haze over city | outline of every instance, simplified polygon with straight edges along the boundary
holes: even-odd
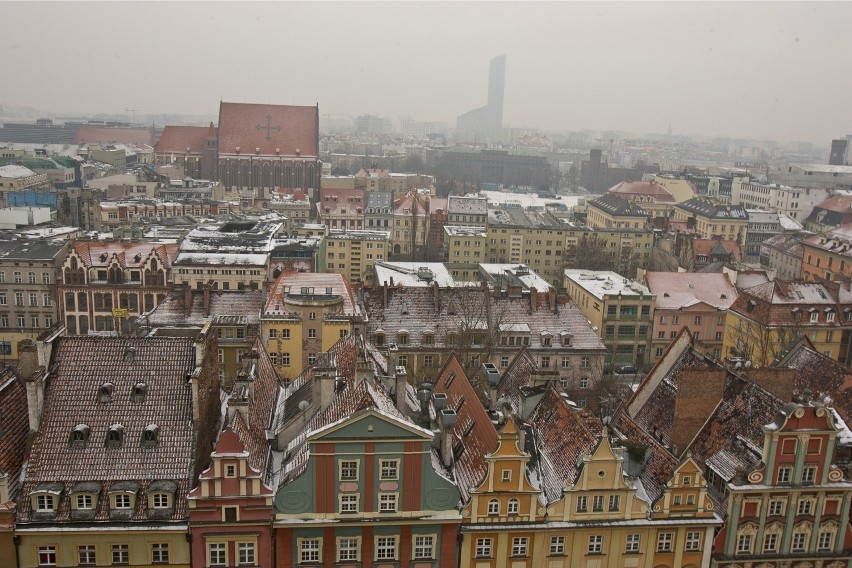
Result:
[[[5,107],[28,107],[49,113],[128,113],[216,114],[219,101],[319,105],[323,117],[349,117],[364,113],[442,121],[453,127],[456,116],[485,103],[489,59],[502,53],[507,57],[504,123],[510,127],[549,130],[611,129],[638,132],[665,132],[670,125],[675,134],[809,141],[822,145],[852,129],[852,76],[843,68],[852,58],[852,46],[846,28],[852,19],[851,3],[483,3],[380,3],[294,2],[84,3],[4,2],[0,102]]]

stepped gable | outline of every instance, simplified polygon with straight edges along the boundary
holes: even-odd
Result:
[[[37,488],[48,487],[60,495],[59,506],[51,521],[65,521],[70,519],[69,491],[82,488],[99,493],[97,509],[89,520],[105,521],[116,516],[109,509],[109,490],[119,488],[137,492],[136,506],[124,520],[131,521],[149,520],[156,513],[158,520],[177,520],[186,518],[186,497],[195,464],[195,445],[198,433],[193,424],[192,388],[187,378],[195,368],[195,341],[187,338],[65,337],[57,341],[50,380],[47,385],[41,425],[33,440],[23,495],[27,496]],[[147,511],[147,490],[164,484],[174,488],[174,507],[161,514]],[[20,498],[19,522],[28,523],[38,521],[40,515],[32,511],[30,498]],[[77,426],[89,427],[84,448],[72,447],[71,440]],[[157,444],[145,447],[141,442],[146,426],[156,425],[158,429]],[[118,424],[124,429],[119,447],[107,447],[108,432]],[[141,381],[145,384],[145,393],[141,400],[130,395]]]
[[[566,399],[551,385],[527,421],[532,427],[537,455],[536,465],[539,472],[541,485],[548,504],[562,499],[563,488],[576,480],[582,463],[582,456],[594,450],[600,437],[600,432],[592,430],[579,412],[571,408]]]

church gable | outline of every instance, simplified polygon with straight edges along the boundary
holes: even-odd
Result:
[[[302,106],[226,103],[222,102],[220,107],[219,126],[219,154],[265,155],[270,156],[316,156],[318,149],[318,107]]]
[[[397,440],[402,441],[407,439],[418,438],[425,441],[431,440],[432,434],[426,430],[405,422],[380,411],[371,408],[352,415],[316,431],[310,435],[310,442],[328,442],[338,440],[369,439],[384,440]]]

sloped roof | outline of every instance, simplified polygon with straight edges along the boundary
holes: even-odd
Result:
[[[36,175],[36,172],[24,166],[15,164],[6,165],[0,166],[0,178],[13,178],[17,179],[31,177]]]
[[[577,411],[569,406],[566,399],[551,385],[526,421],[532,426],[538,458],[536,462],[540,476],[541,485],[548,503],[560,500],[564,486],[575,481],[580,470],[583,455],[592,451],[597,444],[601,432],[593,432]]]
[[[270,155],[295,156],[298,151],[301,156],[313,157],[318,155],[318,133],[319,115],[317,106],[301,106],[235,103],[221,102],[219,114],[219,153],[254,155],[259,148],[259,155]]]
[[[339,296],[342,300],[342,306],[338,315],[347,316],[356,316],[361,314],[360,308],[350,284],[345,277],[338,273],[290,272],[282,272],[271,287],[263,310],[266,315],[278,314],[286,310],[287,299],[291,296],[295,298],[301,295],[306,295],[302,291],[306,288],[311,290],[308,295],[326,296],[330,287],[332,296]]]
[[[646,217],[651,216],[651,213],[640,207],[636,202],[629,198],[615,193],[607,193],[586,203],[588,207],[595,207],[615,216]]]
[[[73,140],[73,144],[108,143],[116,143],[152,146],[154,142],[153,137],[153,128],[104,127],[80,126]]]
[[[199,326],[208,321],[227,316],[240,316],[245,319],[240,323],[251,326],[259,325],[259,315],[263,300],[263,290],[245,290],[231,291],[214,290],[209,295],[210,300],[209,315],[205,317],[204,296],[202,291],[193,290],[190,310],[187,315],[185,293],[177,289],[167,296],[164,301],[157,305],[148,317],[148,322],[152,328],[162,326]]]
[[[823,318],[817,323],[808,322],[806,315],[801,315],[801,320],[796,319],[798,314],[813,309],[824,311],[832,310],[836,312],[840,306],[836,293],[823,283],[812,282],[776,280],[742,290],[730,309],[752,320],[766,324],[783,325],[806,324],[809,328],[818,325],[834,325]]]
[[[677,204],[677,207],[685,211],[712,219],[727,220],[748,220],[748,215],[745,208],[740,205],[722,205],[697,197]]]
[[[174,153],[179,155],[183,155],[187,152],[195,154],[200,153],[205,149],[208,137],[211,133],[211,127],[213,128],[212,135],[216,137],[216,130],[211,123],[210,127],[188,126],[180,126],[166,125],[155,147],[155,153],[160,154]]]
[[[455,410],[457,414],[457,422],[453,429],[454,466],[455,480],[458,486],[463,504],[469,500],[471,490],[479,486],[488,471],[485,456],[497,448],[497,432],[456,356],[452,354],[445,363],[438,375],[434,387],[434,393],[443,393],[447,395],[447,408]],[[460,449],[462,453],[455,452],[456,448]]]
[[[732,254],[735,262],[741,261],[741,252],[739,244],[734,240],[706,239],[693,239],[692,243],[694,256],[706,256]]]
[[[141,267],[147,263],[151,254],[155,255],[161,267],[169,269],[177,255],[178,245],[174,243],[157,244],[142,242],[134,242],[128,243],[116,241],[75,241],[72,245],[72,249],[76,252],[85,266],[91,268],[110,266],[114,255],[122,268]]]
[[[626,180],[619,183],[608,189],[608,193],[618,194],[626,199],[632,200],[638,197],[647,197],[651,203],[675,204],[677,201],[673,195],[663,186],[653,181],[644,181]]]
[[[704,274],[669,272],[646,272],[645,277],[648,288],[656,297],[656,309],[676,309],[693,305],[700,302],[721,310],[725,310],[733,303],[737,296],[737,291],[725,274]]]
[[[58,484],[65,496],[76,483],[93,482],[100,485],[101,496],[94,520],[106,520],[109,516],[108,491],[117,484],[136,483],[140,489],[136,508],[127,520],[148,520],[145,492],[152,481],[165,480],[176,483],[175,506],[167,520],[185,519],[185,499],[193,469],[196,432],[193,425],[191,385],[185,378],[195,367],[195,340],[186,338],[64,337],[57,341],[53,358],[54,370],[46,390],[41,426],[33,440],[24,490],[27,495],[42,483]],[[85,449],[72,448],[69,443],[73,430],[82,423],[91,429]],[[125,428],[121,448],[107,448],[105,444],[109,430],[116,424]],[[140,442],[145,428],[153,424],[159,427],[159,442],[153,447],[142,447]],[[38,520],[31,509],[29,499],[21,499],[18,520],[23,523]],[[139,381],[146,383],[147,391],[142,402],[131,402],[131,391]],[[67,520],[70,514],[68,500],[63,497],[55,520]],[[105,383],[113,384],[110,402],[99,402],[99,391]]]
[[[16,376],[12,368],[5,365],[0,372],[0,475],[7,474],[11,500],[15,500],[18,494],[21,470],[25,457],[29,427],[27,396],[24,385]]]

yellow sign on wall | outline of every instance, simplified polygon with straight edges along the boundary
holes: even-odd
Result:
[[[127,318],[128,316],[128,311],[127,309],[119,308],[113,308],[112,311],[112,316],[118,318]]]

